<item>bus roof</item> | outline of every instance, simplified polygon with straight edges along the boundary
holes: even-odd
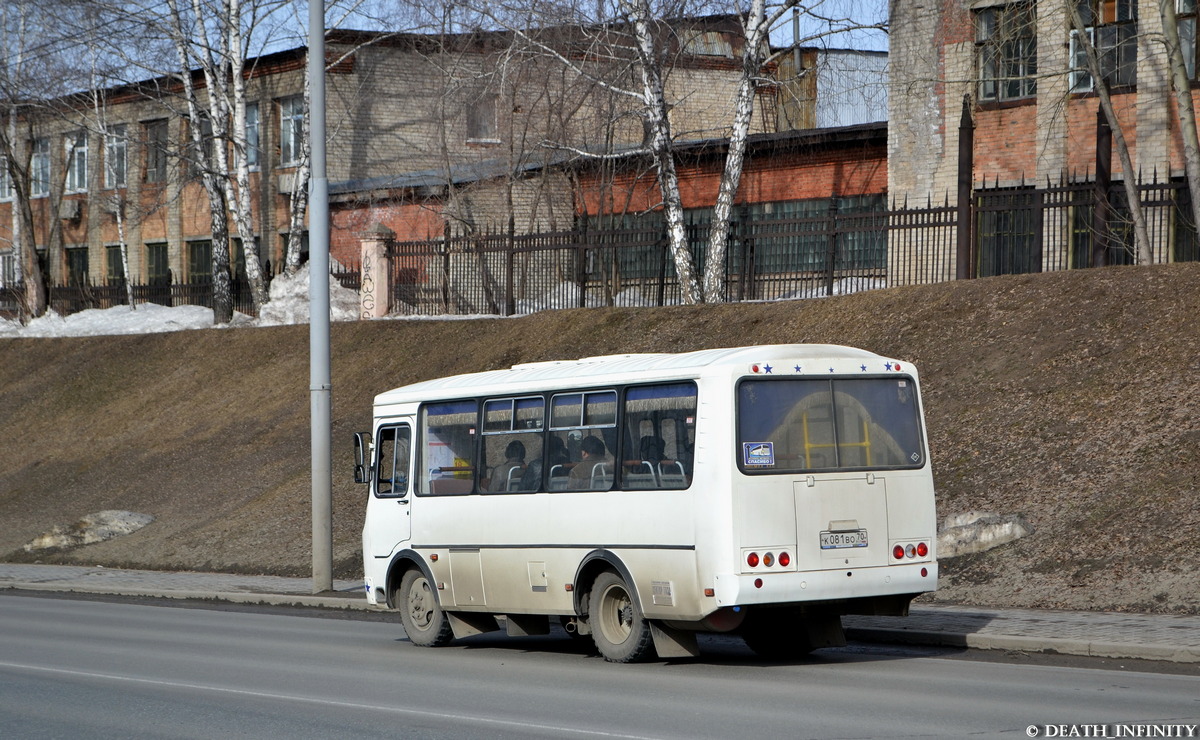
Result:
[[[676,353],[619,354],[567,360],[518,364],[508,369],[458,375],[415,383],[390,390],[376,396],[375,405],[383,405],[446,398],[515,392],[567,385],[588,385],[593,379],[597,385],[657,380],[683,376],[697,376],[724,368],[723,372],[777,374],[771,363],[777,363],[782,373],[796,375],[859,372],[882,373],[900,371],[902,363],[868,351],[839,345],[819,344],[785,344],[716,349]],[[915,368],[904,362],[903,372],[915,375]]]

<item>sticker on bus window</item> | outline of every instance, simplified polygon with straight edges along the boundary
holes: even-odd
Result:
[[[743,443],[744,463],[745,467],[772,467],[775,463],[774,458],[773,443],[769,442],[749,442]]]

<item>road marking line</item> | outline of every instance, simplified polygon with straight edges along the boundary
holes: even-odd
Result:
[[[0,661],[0,668],[6,668],[86,678],[99,679],[171,688],[187,689],[234,695],[354,709],[363,709],[436,719],[474,723],[491,726],[502,725],[521,730],[537,730],[564,735],[591,736],[624,740],[655,740],[652,736],[634,735],[553,725],[506,720],[459,714],[306,697],[163,680],[141,678],[94,672],[32,665]]]

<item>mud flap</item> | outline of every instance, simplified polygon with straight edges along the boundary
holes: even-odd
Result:
[[[699,655],[696,633],[664,626],[655,621],[651,621],[650,627],[655,650],[660,659],[667,659],[693,657]]]
[[[487,632],[499,630],[499,626],[493,614],[488,614],[461,612],[447,612],[446,616],[450,623],[455,638],[460,639]]]

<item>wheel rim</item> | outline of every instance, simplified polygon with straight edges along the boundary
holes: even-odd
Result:
[[[625,589],[618,585],[614,584],[605,589],[601,595],[599,615],[599,626],[607,640],[613,644],[620,644],[628,639],[633,630],[633,603]]]
[[[407,604],[408,614],[414,627],[421,630],[425,630],[429,628],[433,621],[435,602],[426,579],[420,578],[414,582],[408,593]]]

